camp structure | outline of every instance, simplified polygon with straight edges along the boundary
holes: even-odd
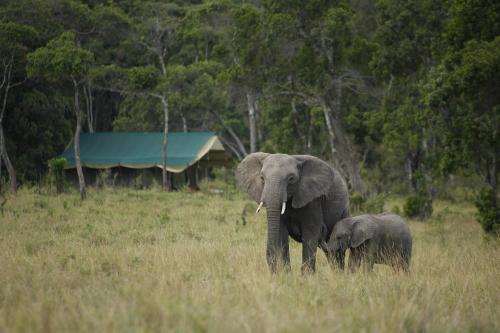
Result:
[[[97,133],[82,133],[80,137],[80,158],[86,183],[91,184],[109,184],[132,185],[138,187],[147,187],[155,181],[161,184],[163,163],[163,132],[99,132]],[[214,132],[172,132],[168,134],[167,149],[167,170],[170,183],[175,187],[185,183],[192,189],[197,189],[197,184],[200,179],[209,176],[212,168],[218,166],[227,166],[231,164],[231,158]],[[67,160],[66,171],[67,179],[73,182],[77,182],[74,148],[72,141],[61,156]]]

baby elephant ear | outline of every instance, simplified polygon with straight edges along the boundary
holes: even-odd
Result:
[[[351,238],[350,245],[352,248],[356,248],[365,242],[373,237],[375,233],[376,226],[375,222],[371,221],[371,220],[367,218],[362,220],[355,223],[353,227],[352,237]]]
[[[263,191],[263,185],[260,176],[263,160],[271,154],[259,152],[247,155],[239,164],[236,171],[236,180],[240,188],[251,196],[252,199],[259,203],[261,199],[262,189]]]
[[[300,178],[298,185],[298,188],[293,197],[292,206],[294,208],[302,208],[316,198],[328,194],[328,193],[334,182],[334,171],[327,163],[318,158],[307,155],[293,155],[298,162]]]

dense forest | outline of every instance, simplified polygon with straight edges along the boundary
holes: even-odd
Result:
[[[135,0],[3,0],[0,6],[0,182],[15,190],[16,184],[41,182],[47,171],[47,161],[62,152],[78,131],[217,131],[227,150],[238,160],[250,152],[261,151],[316,155],[334,164],[348,180],[351,191],[361,197],[384,192],[410,194],[424,218],[431,213],[433,200],[452,179],[472,177],[477,188],[484,188],[475,199],[490,220],[500,221],[498,206],[498,183],[500,148],[500,2],[493,0],[335,0],[264,0],[260,1],[216,0],[143,1]]]

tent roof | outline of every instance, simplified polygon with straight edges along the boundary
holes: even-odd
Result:
[[[131,168],[139,168],[162,167],[162,154],[163,132],[99,132],[97,133],[82,133],[80,137],[80,157],[82,166],[90,168],[107,168],[119,166]],[[214,132],[172,132],[168,134],[167,153],[167,170],[171,172],[181,172],[201,159],[211,151],[225,152],[223,146]],[[74,146],[71,142],[62,155],[68,162],[67,168],[75,168]]]

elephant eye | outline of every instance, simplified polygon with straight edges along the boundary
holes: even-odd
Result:
[[[261,173],[260,178],[262,183],[264,183],[264,177]]]
[[[288,178],[288,182],[291,183],[295,182],[295,177],[293,176],[289,176]]]

